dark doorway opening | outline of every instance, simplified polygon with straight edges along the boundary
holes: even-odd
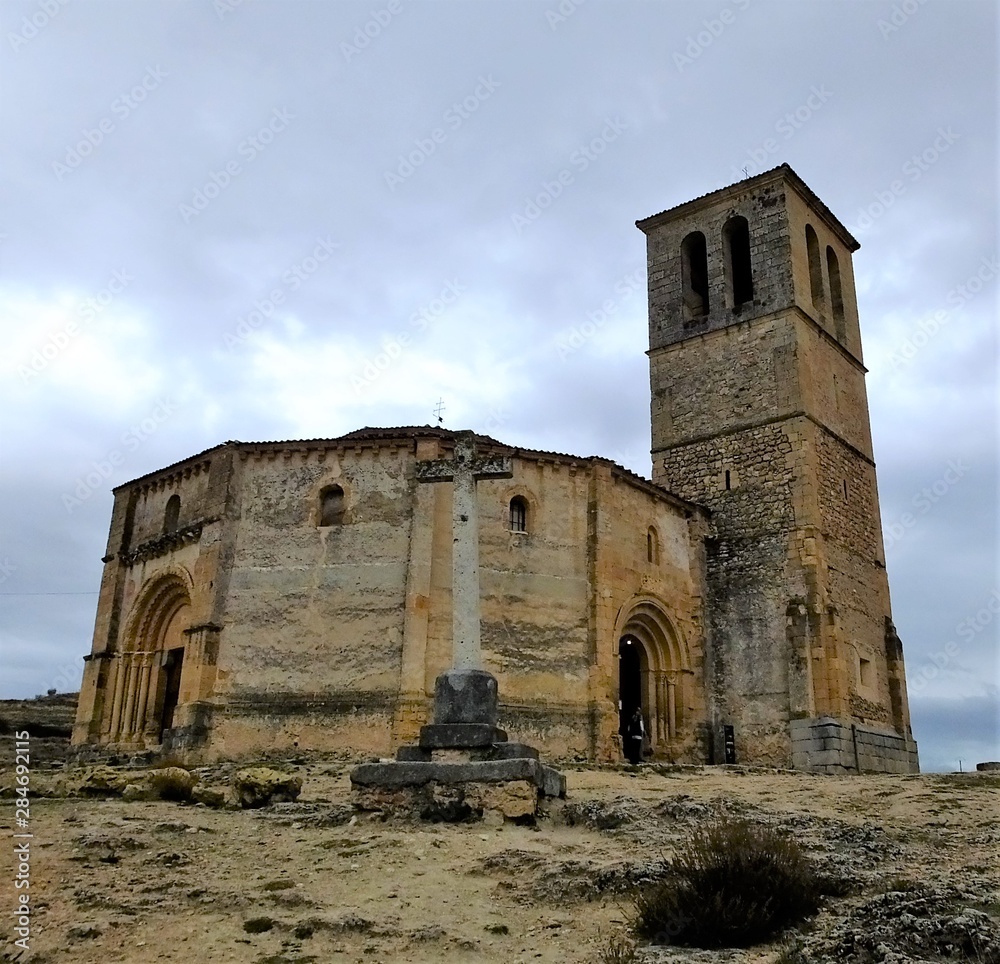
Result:
[[[642,704],[641,691],[642,687],[640,643],[632,637],[626,636],[621,639],[619,646],[619,731],[624,737],[628,723],[637,707],[641,708]]]
[[[184,652],[184,648],[177,648],[166,651],[163,667],[165,675],[165,684],[163,704],[160,725],[160,734],[161,742],[163,732],[173,727],[174,713],[179,701],[180,686]]]

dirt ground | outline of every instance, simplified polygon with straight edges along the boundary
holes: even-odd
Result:
[[[942,886],[962,885],[992,918],[1000,918],[1000,831],[1000,778],[994,775],[836,777],[727,768],[567,769],[568,797],[535,825],[429,824],[354,813],[349,806],[349,766],[345,761],[319,760],[291,766],[305,781],[299,801],[246,812],[175,803],[67,798],[33,798],[30,802],[30,943],[27,951],[14,946],[14,834],[25,831],[16,827],[11,771],[0,772],[0,826],[7,839],[3,859],[4,961],[69,964],[124,962],[415,962],[550,962],[600,962],[602,943],[621,929],[627,912],[626,887],[655,875],[687,832],[715,813],[738,813],[786,829],[799,839],[822,866],[856,881],[857,893],[830,901],[813,926],[819,933],[843,922],[850,909],[899,880]],[[773,962],[781,944],[746,951],[708,952],[673,949],[643,953],[642,960]],[[59,782],[58,771],[34,773],[35,788],[45,793]],[[203,781],[219,783],[228,775],[219,769],[200,771]]]

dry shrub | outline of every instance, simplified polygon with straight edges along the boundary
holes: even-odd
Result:
[[[764,941],[785,928],[817,912],[824,884],[809,858],[795,840],[772,829],[742,820],[723,818],[696,830],[671,862],[669,877],[639,889],[633,896],[636,934],[657,944],[679,944],[704,948],[747,947]]]
[[[640,959],[635,941],[626,935],[619,933],[613,933],[601,943],[599,951],[599,964],[639,964]]]

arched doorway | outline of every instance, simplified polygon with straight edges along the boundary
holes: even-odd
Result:
[[[627,725],[637,707],[642,708],[642,677],[645,659],[642,644],[632,636],[625,636],[619,640],[618,658],[619,676],[618,683],[619,733],[625,738]]]
[[[681,743],[688,723],[685,718],[689,672],[683,645],[662,604],[657,600],[647,597],[636,599],[622,610],[617,626],[619,675],[618,684],[619,732],[624,734],[625,726],[637,706],[641,709],[649,742],[654,754],[662,756],[671,756],[671,747]]]
[[[162,742],[164,732],[176,724],[176,709],[184,699],[184,667],[191,616],[190,593],[187,579],[174,573],[157,578],[143,589],[127,623],[124,649],[118,656],[109,738],[111,742],[156,745]]]

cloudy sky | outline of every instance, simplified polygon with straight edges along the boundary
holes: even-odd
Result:
[[[445,426],[486,432],[516,445],[608,456],[649,475],[644,240],[633,221],[787,160],[863,243],[855,262],[895,618],[906,649],[914,729],[925,769],[953,769],[1000,757],[998,745],[997,406],[997,7],[991,0],[871,2],[511,0],[477,2],[240,0],[129,3],[98,0],[6,0],[2,7],[2,351],[0,595],[3,698],[77,688],[90,639],[114,486],[223,441],[335,436],[364,425],[427,424],[443,399]],[[610,297],[614,315],[595,315]]]

